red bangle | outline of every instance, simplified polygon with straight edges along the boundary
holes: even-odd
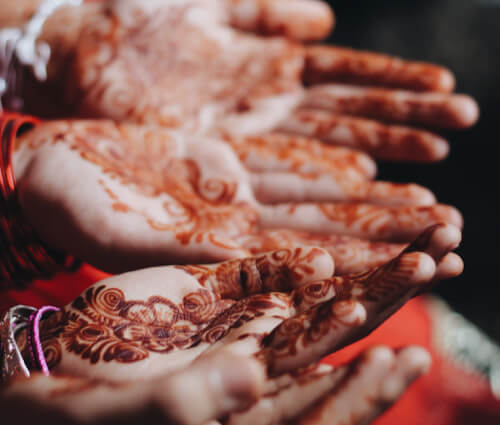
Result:
[[[49,248],[41,241],[23,215],[18,201],[15,177],[12,165],[12,157],[15,141],[19,131],[36,125],[41,121],[33,117],[4,111],[0,116],[0,266],[0,288],[16,288],[20,289],[36,278],[48,279],[58,272],[65,270],[75,270],[80,265],[79,261],[69,255],[59,253]]]

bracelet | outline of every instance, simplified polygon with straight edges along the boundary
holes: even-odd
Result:
[[[49,376],[50,372],[46,361],[40,337],[40,323],[45,313],[59,311],[59,308],[52,306],[44,306],[31,314],[29,320],[28,342],[32,364],[44,373],[45,376]]]
[[[37,311],[35,308],[22,305],[17,305],[6,312],[3,318],[0,322],[0,338],[1,380],[4,382],[9,379],[19,375],[30,376],[30,372],[23,358],[16,341],[16,334],[22,330],[27,328],[29,322],[29,318],[32,313]]]
[[[40,81],[45,81],[47,77],[47,66],[51,53],[50,46],[44,42],[36,42],[46,21],[55,11],[64,6],[78,6],[82,4],[82,0],[45,0],[40,6],[28,23],[26,24],[22,30],[18,28],[7,28],[0,30],[0,113],[2,110],[2,97],[8,94],[11,98],[8,106],[14,110],[20,110],[22,107],[22,99],[16,95],[20,89],[20,65],[29,66],[36,78]]]
[[[16,137],[19,131],[27,127],[36,125],[39,121],[35,118],[14,113],[5,113],[0,115],[0,254],[0,288],[9,288],[22,289],[35,278],[47,279],[62,270],[75,271],[82,264],[72,256],[59,253],[45,246],[32,227],[23,216],[18,200],[15,177],[12,166],[12,156]]]
[[[22,355],[16,340],[16,336],[23,330],[27,329],[27,343],[30,353],[32,368],[42,371],[47,376],[51,375],[44,355],[40,337],[40,322],[46,313],[51,312],[59,311],[59,308],[52,306],[45,306],[37,310],[32,307],[21,305],[17,305],[6,312],[3,318],[0,322],[0,381],[4,382],[17,376],[22,375],[26,377],[30,377],[30,371]]]

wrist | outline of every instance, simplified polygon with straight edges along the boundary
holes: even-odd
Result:
[[[32,280],[38,278],[49,278],[59,271],[68,270],[73,270],[78,266],[78,262],[72,257],[55,251],[49,247],[41,240],[23,214],[19,203],[15,177],[12,164],[12,158],[16,136],[19,130],[26,125],[36,125],[38,121],[28,116],[22,116],[18,114],[2,114],[0,118],[0,252],[0,287],[21,289]]]

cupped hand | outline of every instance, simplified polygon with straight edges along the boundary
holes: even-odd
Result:
[[[256,138],[262,156],[267,154],[268,162],[258,161],[259,168],[250,166],[255,157],[253,148],[239,149],[239,159],[233,147],[219,140],[153,126],[143,126],[105,121],[56,121],[38,125],[18,139],[14,159],[19,201],[26,217],[43,241],[56,250],[67,252],[106,271],[116,272],[154,265],[218,261],[281,248],[287,249],[296,244],[326,247],[336,261],[338,273],[347,273],[382,264],[395,256],[426,227],[438,222],[446,222],[461,226],[461,216],[453,207],[437,204],[429,191],[416,185],[400,185],[366,180],[363,174],[364,155],[297,139],[294,146],[285,145],[280,154],[280,135],[275,135],[272,146]],[[286,150],[290,155],[280,162]]]
[[[461,272],[461,259],[449,251],[459,243],[460,231],[451,225],[438,225],[428,229],[402,254],[382,267],[360,274],[331,278],[333,266],[330,256],[322,249],[301,247],[213,265],[157,267],[116,276],[97,283],[86,290],[69,305],[41,323],[41,337],[45,355],[54,376],[70,376],[78,381],[84,379],[116,388],[135,380],[148,380],[178,374],[194,365],[207,364],[213,359],[235,356],[257,359],[267,372],[259,402],[250,409],[229,417],[232,424],[258,423],[268,424],[291,420],[309,424],[308,409],[313,406],[322,413],[320,423],[333,412],[337,424],[350,417],[353,424],[365,423],[385,409],[428,365],[428,358],[421,350],[410,348],[394,354],[390,349],[374,348],[349,366],[338,369],[316,364],[322,357],[364,336],[413,296],[439,280],[455,276]],[[186,397],[191,383],[200,381],[193,373],[193,379],[179,379],[177,397]],[[273,406],[273,415],[263,414]],[[165,399],[173,396],[166,391]]]
[[[70,376],[33,374],[30,379],[16,379],[0,390],[0,404],[3,419],[25,423],[36,422],[41,425],[74,425],[78,424],[101,425],[137,425],[146,422],[150,425],[219,425],[223,423],[230,425],[270,425],[284,423],[298,425],[334,425],[338,424],[359,425],[369,423],[394,403],[404,392],[410,384],[428,369],[431,359],[422,348],[410,347],[395,352],[387,347],[372,347],[348,365],[335,368],[327,364],[315,365],[294,371],[273,379],[263,379],[263,368],[250,359],[239,356],[224,355],[212,356],[166,376],[130,382],[114,383],[100,380]],[[216,419],[226,416],[221,422]]]
[[[452,94],[455,79],[448,70],[434,65],[401,60],[382,55],[336,47],[301,43],[326,37],[333,25],[333,15],[326,4],[310,0],[182,0],[167,2],[156,0],[115,0],[86,5],[54,17],[47,24],[46,37],[54,46],[53,80],[66,98],[66,111],[78,115],[156,124],[206,133],[238,135],[265,135],[270,131],[314,137],[328,144],[343,145],[367,151],[376,158],[393,160],[434,161],[444,158],[448,151],[447,141],[427,128],[459,129],[469,127],[478,119],[477,104],[468,96]],[[62,23],[74,30],[61,34]],[[46,112],[46,101],[37,100]]]
[[[41,328],[42,342],[50,369],[55,373],[117,381],[152,377],[185,367],[196,359],[219,352],[256,357],[264,363],[271,377],[316,363],[324,356],[366,335],[412,297],[437,281],[459,275],[463,268],[459,257],[450,251],[460,242],[460,231],[452,225],[441,224],[429,228],[401,254],[383,266],[357,274],[333,277],[333,262],[326,251],[313,247],[297,247],[211,265],[163,266],[118,275],[94,284],[61,311],[48,318]]]

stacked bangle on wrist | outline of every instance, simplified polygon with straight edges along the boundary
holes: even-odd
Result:
[[[37,236],[34,230],[24,217],[19,204],[16,189],[16,183],[12,165],[12,156],[16,137],[19,131],[26,127],[36,125],[38,121],[34,118],[13,113],[2,113],[0,117],[0,142],[1,146],[0,159],[0,288],[16,288],[20,289],[35,278],[41,278],[46,279],[63,270],[75,270],[80,264],[74,257],[59,253],[47,247]]]
[[[26,377],[30,377],[30,370],[19,348],[16,338],[21,331],[27,330],[27,342],[30,353],[30,363],[33,370],[40,370],[48,377],[49,371],[43,351],[39,332],[40,322],[45,314],[49,312],[59,311],[59,308],[51,306],[45,306],[39,309],[22,305],[18,305],[8,310],[0,321],[0,381],[4,382],[17,376],[22,375]]]

